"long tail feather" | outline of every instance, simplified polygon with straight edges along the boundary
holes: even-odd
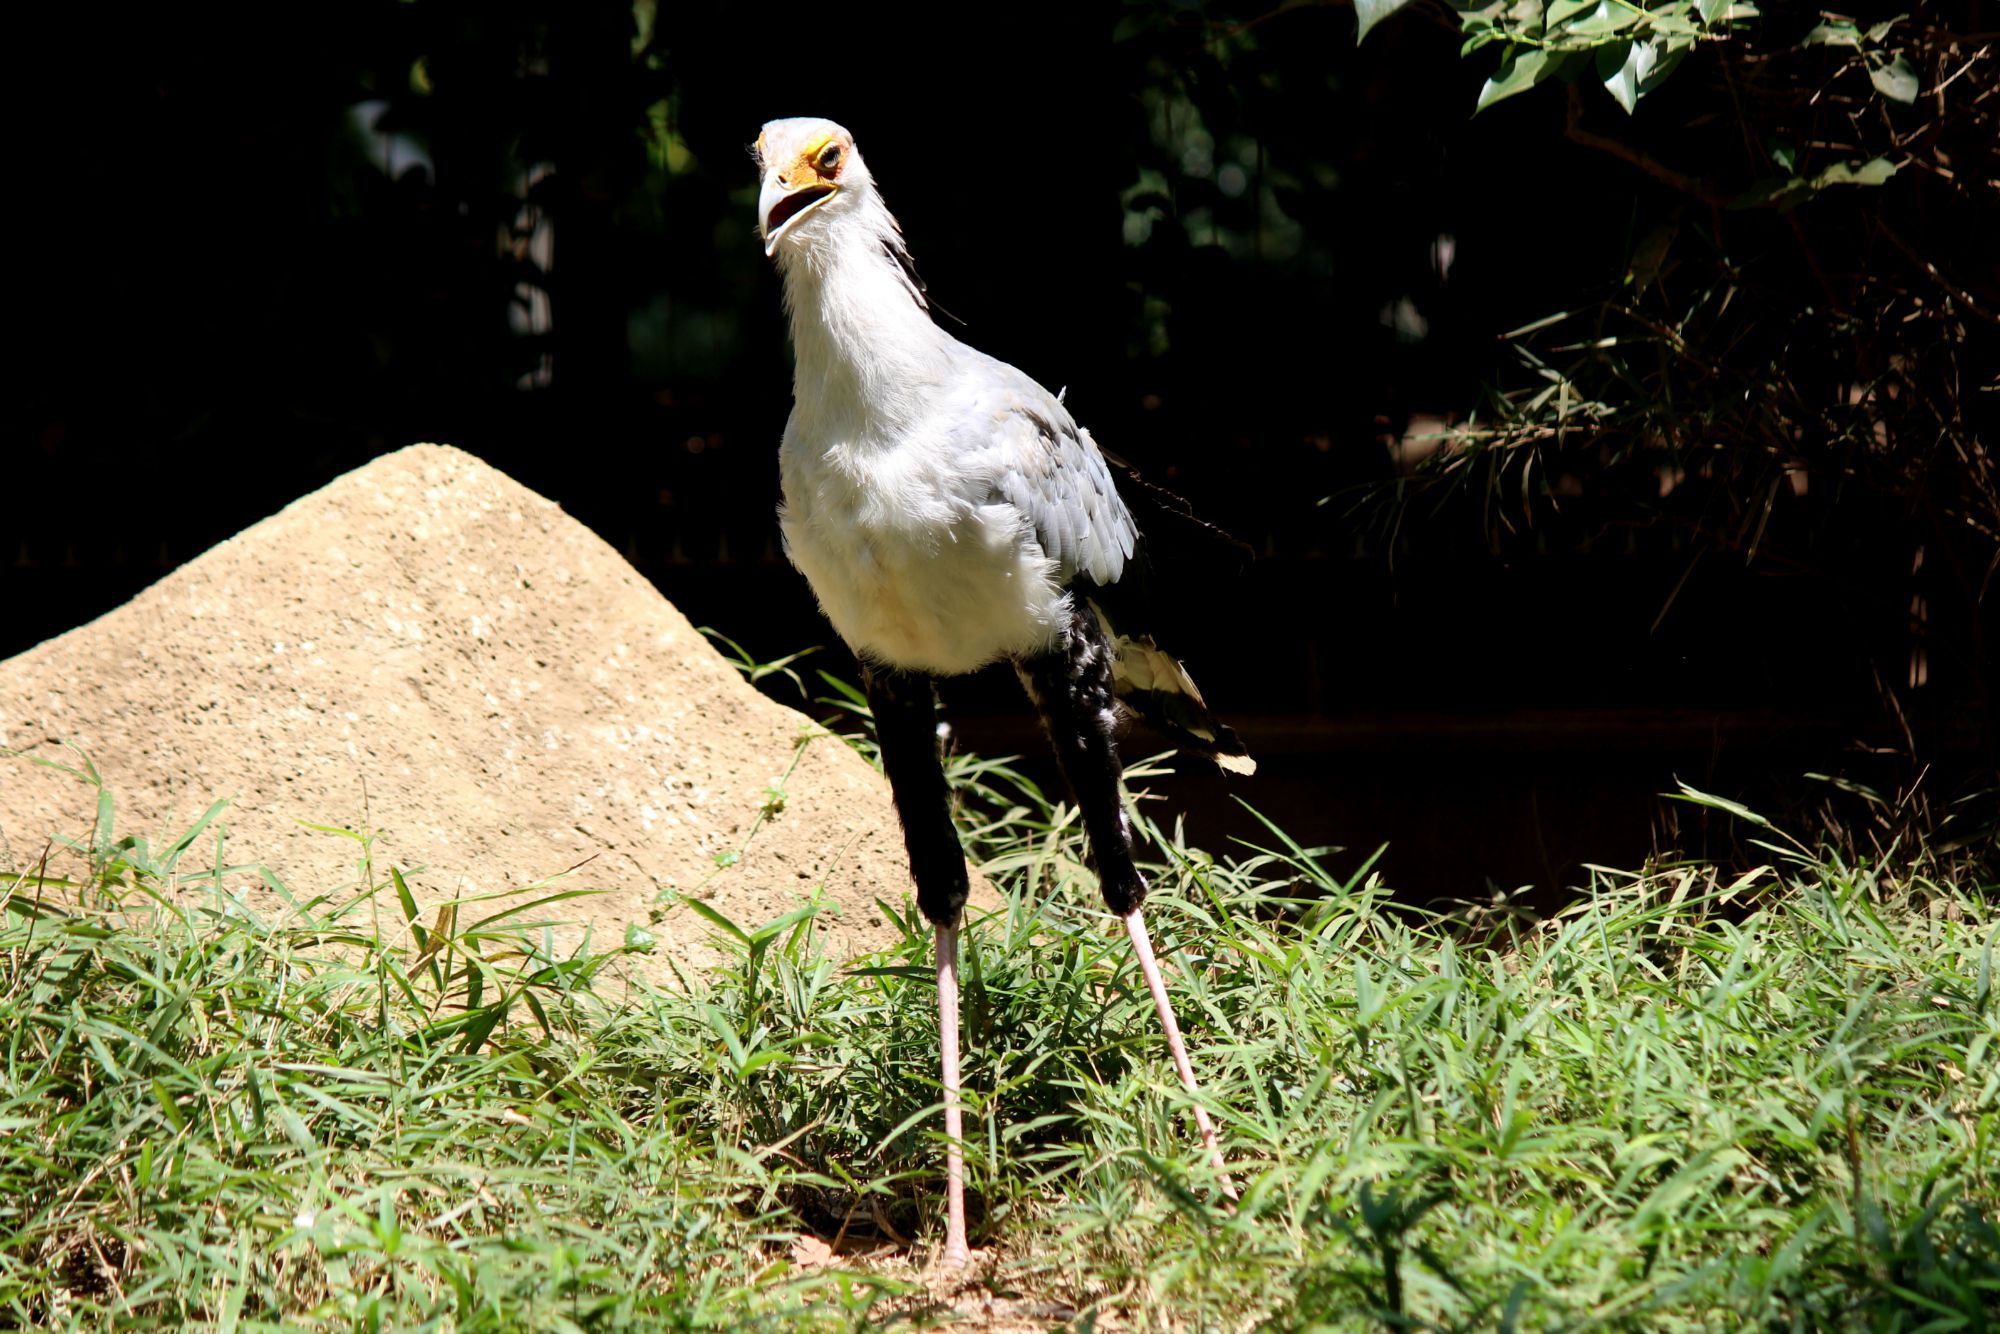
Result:
[[[1090,604],[1106,636],[1115,648],[1114,687],[1119,699],[1179,747],[1207,758],[1226,771],[1246,775],[1255,773],[1256,765],[1236,733],[1210,710],[1195,683],[1177,658],[1159,647],[1151,635],[1135,635],[1119,632],[1095,601]]]

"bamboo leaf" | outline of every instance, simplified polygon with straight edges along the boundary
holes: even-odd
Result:
[[[1543,79],[1549,71],[1549,52],[1534,48],[1518,48],[1503,61],[1499,69],[1483,86],[1475,106],[1476,113],[1532,87]]]
[[[1904,55],[1898,52],[1888,64],[1870,68],[1870,78],[1877,90],[1888,100],[1905,105],[1913,104],[1920,91],[1920,81],[1917,72]]]
[[[1409,4],[1412,0],[1354,0],[1357,20],[1357,44],[1366,37],[1370,30],[1384,19]]]

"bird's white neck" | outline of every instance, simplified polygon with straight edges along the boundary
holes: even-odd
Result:
[[[878,199],[868,198],[853,213],[825,220],[829,225],[780,248],[779,256],[795,354],[795,397],[802,410],[850,417],[863,434],[890,433],[910,424],[923,405],[928,388],[942,382],[950,367],[953,339],[934,324],[917,288],[891,250],[901,251],[901,238],[892,217]]]

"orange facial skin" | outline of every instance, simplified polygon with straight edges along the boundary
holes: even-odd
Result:
[[[836,184],[845,165],[849,146],[838,137],[829,135],[812,141],[805,145],[792,165],[778,176],[780,184],[790,187],[822,183]],[[766,158],[766,138],[760,135],[754,148],[760,165]]]

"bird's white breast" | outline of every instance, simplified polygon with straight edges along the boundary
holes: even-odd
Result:
[[[1050,647],[1067,621],[1069,599],[1057,583],[1056,572],[1015,507],[995,499],[990,480],[967,468],[967,457],[921,431],[907,431],[891,442],[808,420],[813,412],[801,402],[787,428],[780,459],[785,501],[779,518],[789,557],[807,579],[834,628],[857,654],[885,665],[940,675],[964,674],[1002,657],[1030,655]]]

